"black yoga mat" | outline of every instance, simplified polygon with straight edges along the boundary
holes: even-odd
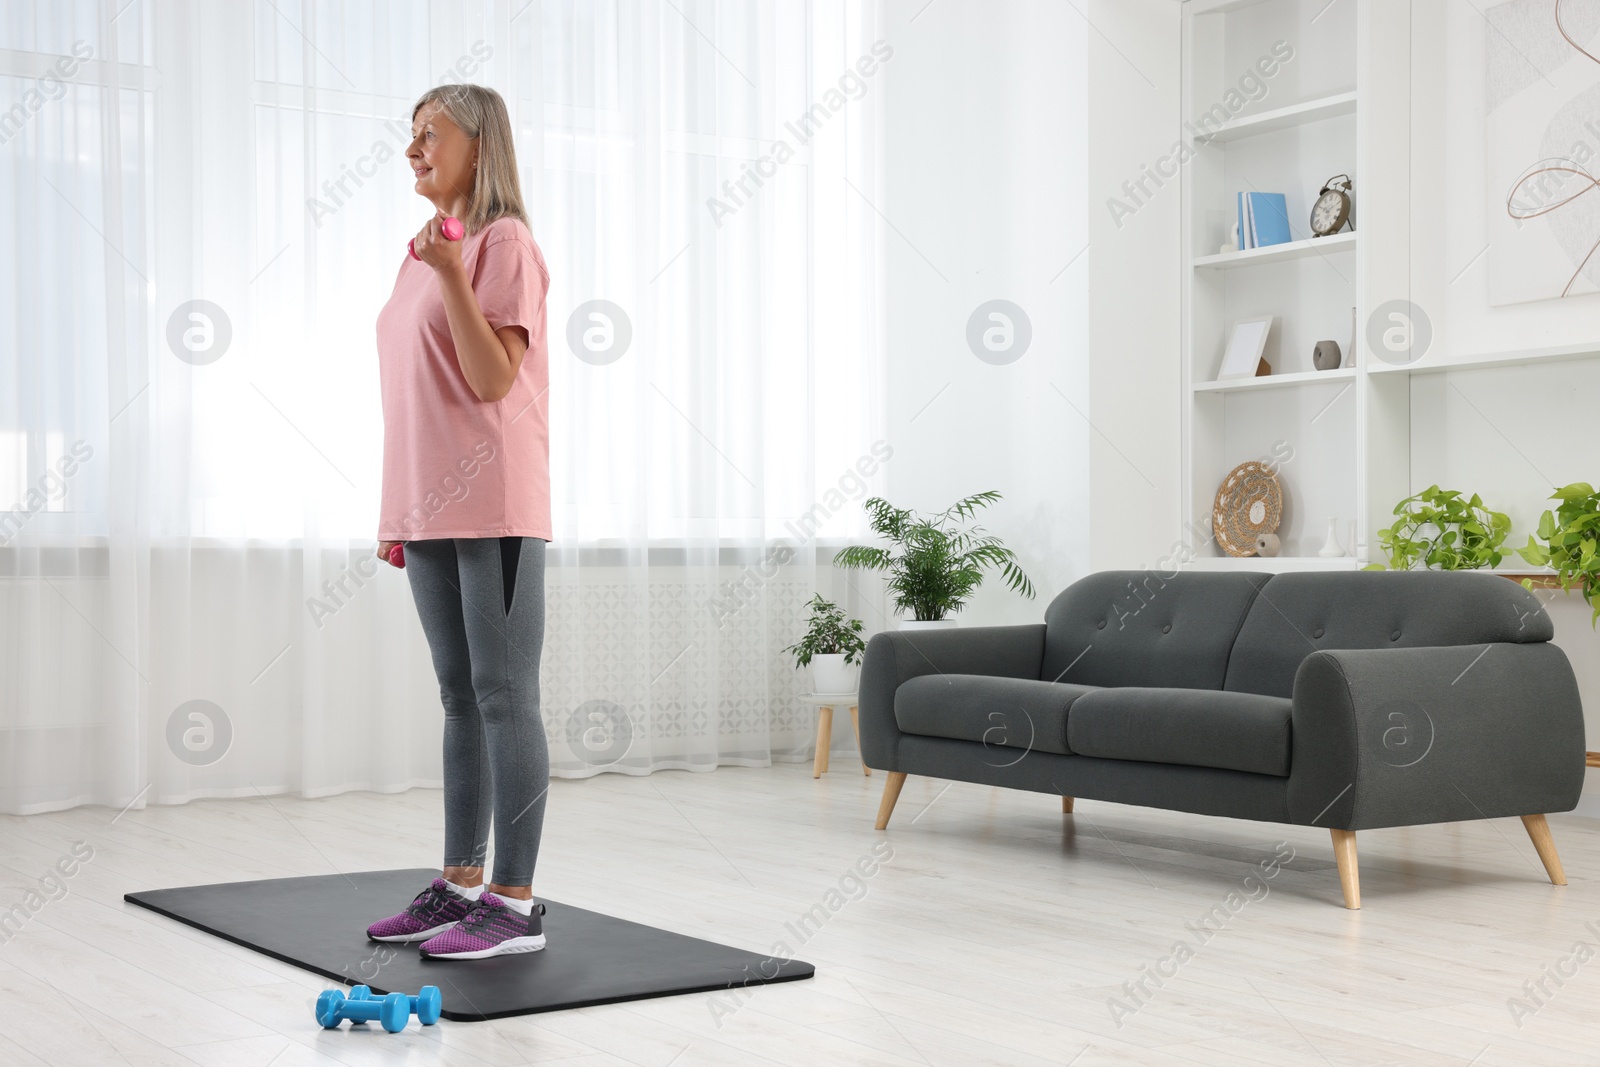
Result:
[[[478,1021],[592,1005],[809,978],[816,972],[812,964],[733,948],[541,898],[547,909],[542,921],[548,945],[541,951],[475,960],[421,960],[415,945],[380,943],[366,939],[364,928],[376,919],[400,911],[438,873],[432,869],[401,869],[217,884],[129,893],[123,899],[228,940],[342,983],[369,985],[377,995],[393,991],[415,994],[424,984],[440,987],[446,1020]]]

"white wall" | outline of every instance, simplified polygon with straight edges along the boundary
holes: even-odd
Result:
[[[1007,497],[987,522],[1020,556],[1040,595],[1029,602],[991,579],[963,615],[970,624],[1036,621],[1049,597],[1090,570],[1149,565],[1168,554],[1180,533],[1180,189],[1173,180],[1132,217],[1114,221],[1105,202],[1171,146],[1178,135],[1180,6],[1177,0],[1097,0],[1079,5],[1043,0],[1007,2],[891,0],[888,39],[897,51],[886,68],[886,195],[882,210],[892,228],[887,275],[891,438],[897,453],[890,476],[890,500],[921,510],[942,508],[963,494],[995,487]],[[999,297],[1021,305],[1034,327],[1032,346],[1016,363],[995,367],[972,356],[963,334],[976,305]]]
[[[1134,215],[1114,220],[1106,202],[1172,148],[1180,133],[1181,5],[1173,0],[1090,0],[1085,9],[1093,25],[1088,44],[1089,91],[1088,158],[1090,417],[1095,425],[1089,441],[1091,558],[1093,570],[1148,566],[1169,555],[1180,535],[1181,453],[1181,188],[1176,178],[1155,191]]]
[[[1054,1],[890,0],[886,38],[895,54],[884,66],[885,194],[878,208],[889,225],[887,314],[889,439],[895,451],[886,496],[895,505],[933,513],[974,492],[997,489],[1005,499],[981,514],[984,525],[1017,552],[1039,595],[1030,602],[991,575],[960,617],[964,625],[1041,621],[1048,598],[1090,570],[1090,468],[1093,455],[1085,281],[1090,269],[1085,216],[1089,29],[1073,5]],[[1016,361],[999,366],[979,359],[966,342],[968,319],[979,305],[998,298],[1018,304],[1032,325],[1032,343]],[[893,624],[868,617],[869,629]]]

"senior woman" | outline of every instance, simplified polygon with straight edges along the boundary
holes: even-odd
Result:
[[[442,872],[400,913],[372,924],[366,933],[377,942],[419,942],[424,958],[470,959],[543,949],[542,905],[533,902],[531,886],[544,817],[549,761],[539,703],[540,659],[543,644],[545,550],[551,536],[548,448],[546,314],[547,271],[523,209],[510,122],[500,94],[475,84],[432,88],[415,104],[407,158],[415,174],[415,191],[436,209],[401,262],[393,293],[376,320],[385,437],[378,555],[387,561],[398,543],[439,685],[443,707],[444,841]],[[491,882],[485,887],[483,875],[492,820],[495,847]],[[446,239],[442,223],[453,216],[465,225],[460,241]]]

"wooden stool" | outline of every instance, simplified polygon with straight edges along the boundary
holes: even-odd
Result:
[[[841,694],[809,694],[802,698],[807,701],[819,705],[818,730],[813,772],[814,780],[829,770],[829,749],[834,709],[838,706],[848,706],[859,750],[860,744],[857,693]],[[870,776],[871,770],[863,762],[862,769],[864,775]]]

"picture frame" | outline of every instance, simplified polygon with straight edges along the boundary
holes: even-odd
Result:
[[[1218,381],[1231,379],[1246,378],[1270,374],[1272,368],[1262,359],[1267,340],[1276,321],[1276,315],[1237,321],[1233,325],[1217,377]]]

